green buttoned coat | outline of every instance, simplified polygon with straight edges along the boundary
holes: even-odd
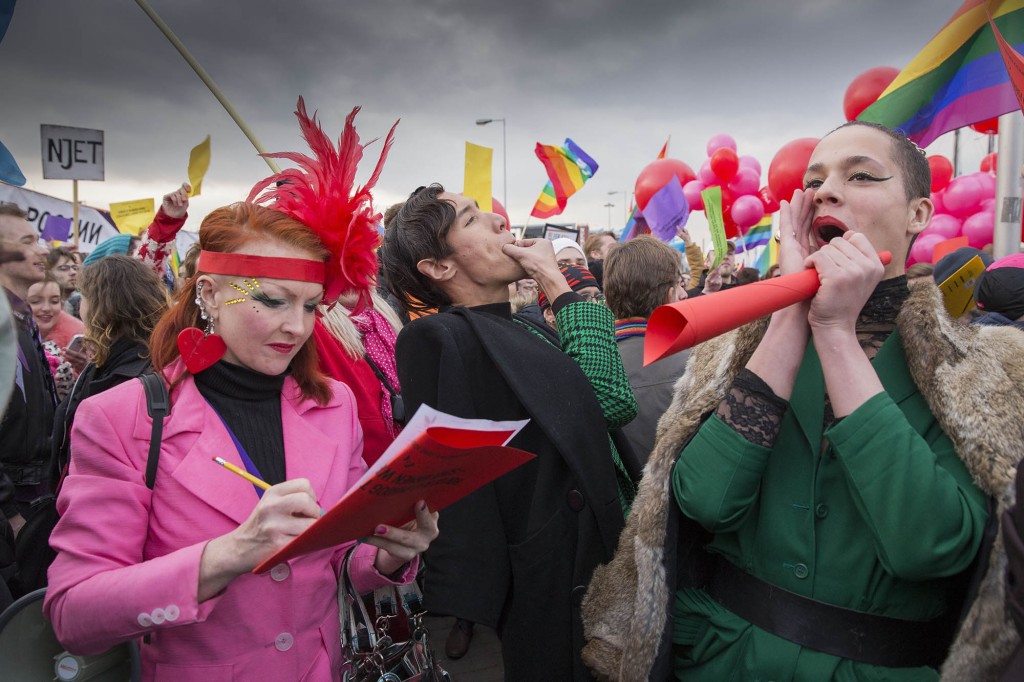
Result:
[[[899,331],[893,332],[872,362],[885,389],[826,430],[824,426],[824,378],[813,343],[809,344],[773,449],[752,445],[715,415],[702,426],[676,462],[671,485],[681,510],[714,534],[708,549],[762,579],[801,595],[851,609],[912,620],[930,620],[945,610],[948,579],[968,567],[978,550],[987,518],[986,502],[908,373]],[[682,589],[676,595],[673,641],[684,655],[676,658],[676,677],[685,680],[936,680],[939,674],[931,668],[882,668],[806,649],[758,628],[729,612],[701,590]]]

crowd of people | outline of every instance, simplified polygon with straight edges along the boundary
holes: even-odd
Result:
[[[998,680],[1024,676],[1018,628],[1024,629],[1024,514],[1014,507],[1024,435],[1019,396],[1024,378],[1024,258],[961,248],[930,267],[904,267],[911,244],[932,218],[929,168],[923,152],[899,133],[872,124],[850,123],[822,137],[799,190],[778,215],[779,262],[764,273],[738,263],[734,244],[717,259],[680,228],[678,249],[648,235],[620,243],[610,231],[575,239],[517,239],[503,218],[438,184],[423,186],[379,216],[367,188],[352,188],[352,145],[333,148],[299,102],[298,120],[314,154],[303,167],[260,182],[247,200],[210,212],[175,276],[168,264],[176,235],[188,221],[189,185],[168,193],[148,231],[109,239],[86,257],[67,246],[44,247],[20,207],[0,203],[0,276],[13,321],[12,390],[0,428],[0,610],[21,595],[46,586],[45,613],[69,652],[95,655],[124,640],[139,640],[145,679],[340,680],[345,668],[337,593],[342,567],[360,593],[417,581],[427,610],[456,619],[442,650],[453,660],[468,653],[477,624],[497,630],[507,680]],[[280,563],[264,576],[250,572],[311,524],[377,461],[422,404],[461,418],[530,421],[509,444],[537,457],[437,513],[420,502],[407,526],[379,525],[372,537]],[[648,322],[657,307],[809,269],[816,269],[822,286],[813,298],[645,367],[642,359]],[[950,317],[940,287],[976,257],[983,267],[964,315]],[[159,376],[172,405],[158,437],[142,376]],[[209,462],[223,456],[267,484],[259,488]]]

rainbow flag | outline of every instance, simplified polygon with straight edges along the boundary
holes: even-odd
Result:
[[[946,132],[1016,110],[1019,106],[995,37],[988,23],[985,0],[966,0],[953,16],[889,86],[874,104],[861,113],[858,120],[875,122],[900,130],[923,148]],[[1019,51],[1024,47],[1024,0],[1005,0],[993,12],[994,23],[1008,43]]]
[[[778,242],[772,238],[753,267],[757,267],[760,271],[763,277],[767,274],[770,267],[778,263]]]
[[[768,245],[772,238],[772,220],[771,215],[766,215],[759,223],[751,227],[746,234],[735,240],[737,253],[741,253],[751,251],[759,247]]]
[[[550,181],[544,187],[531,212],[531,216],[541,219],[546,219],[559,214],[563,209],[559,207],[555,196],[553,187]]]
[[[742,254],[742,262],[745,267],[754,267],[761,271],[763,277],[769,266],[777,261],[778,244],[772,237],[772,215],[766,215],[759,223],[752,227],[743,235],[734,241],[737,255]]]
[[[568,198],[580,189],[598,171],[598,164],[570,139],[566,138],[564,146],[559,147],[537,143],[535,150],[536,155],[545,166],[549,179],[534,207],[530,215],[542,219],[561,213],[566,206]]]

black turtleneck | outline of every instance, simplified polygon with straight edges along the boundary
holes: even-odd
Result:
[[[284,381],[289,372],[274,376],[263,374],[222,360],[194,376],[198,390],[220,416],[241,444],[259,472],[259,477],[271,485],[283,482],[286,476],[281,409],[281,394]]]

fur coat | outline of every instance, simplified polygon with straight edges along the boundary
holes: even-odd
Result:
[[[668,584],[675,565],[673,545],[665,541],[674,526],[671,516],[680,514],[670,491],[671,472],[683,446],[696,431],[704,415],[715,409],[738,372],[744,367],[767,329],[767,317],[700,345],[692,353],[685,373],[676,385],[674,400],[659,422],[655,448],[648,459],[638,493],[612,561],[596,570],[583,604],[586,643],[583,660],[601,680],[654,680],[670,672],[671,607],[676,587]],[[1013,502],[1014,471],[1024,449],[1024,337],[1018,329],[998,327],[965,327],[951,320],[944,310],[938,289],[930,283],[911,284],[911,293],[897,319],[909,370],[917,386],[979,487],[995,500],[997,519]],[[1006,560],[1001,533],[993,544],[987,570],[941,670],[942,680],[995,680],[1019,640],[1004,604],[1004,581]]]

